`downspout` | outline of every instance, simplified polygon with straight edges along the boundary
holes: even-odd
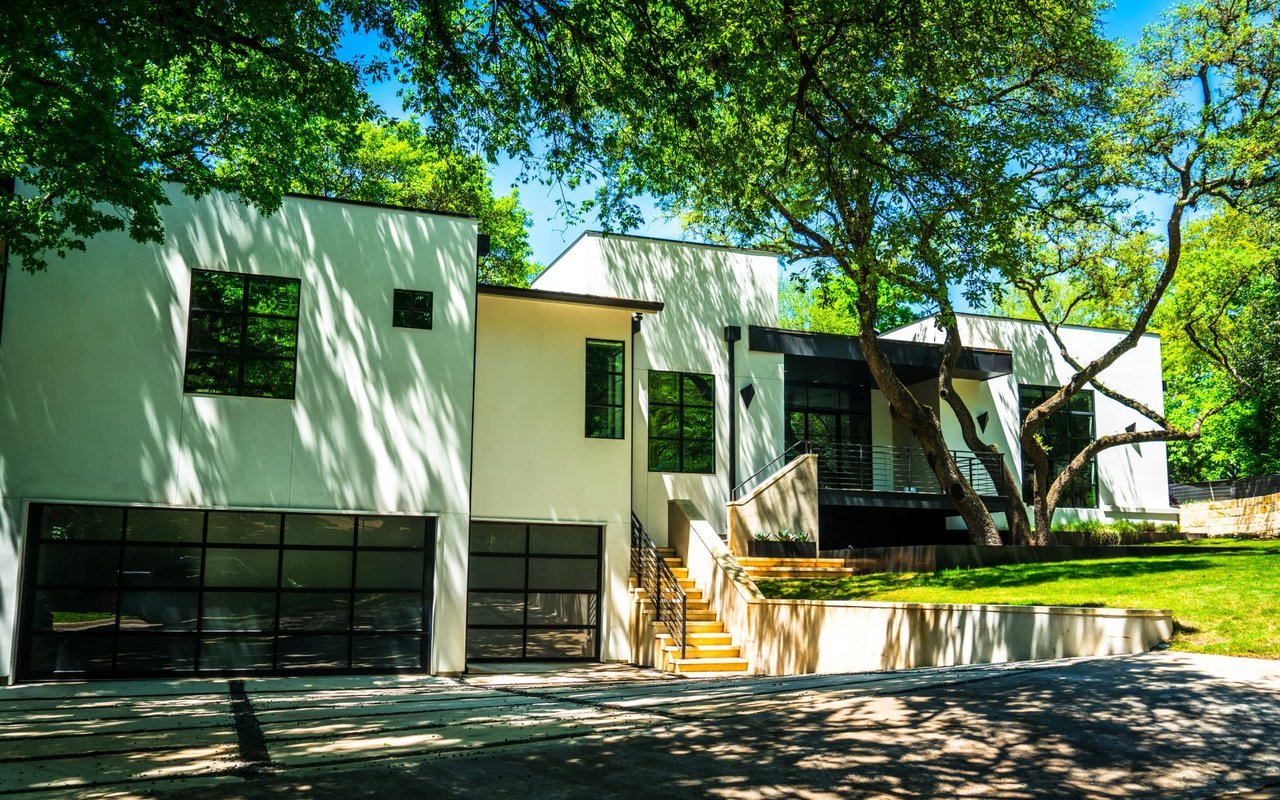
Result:
[[[729,442],[728,501],[733,501],[733,492],[737,485],[737,468],[738,446],[736,400],[736,382],[735,359],[736,344],[741,338],[741,326],[725,326],[723,336],[727,345],[728,365],[729,435]]]

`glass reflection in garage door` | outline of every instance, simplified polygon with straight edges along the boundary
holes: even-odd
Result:
[[[473,522],[470,531],[468,586],[467,659],[473,661],[546,660],[594,660],[599,658],[599,616],[602,531],[600,527]]]
[[[180,673],[421,670],[428,665],[428,636],[435,523],[434,518],[32,504],[19,664],[23,678]]]

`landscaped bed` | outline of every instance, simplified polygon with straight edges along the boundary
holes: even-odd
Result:
[[[833,580],[783,580],[758,582],[766,597],[790,599],[853,600],[941,603],[1087,606],[1125,608],[1164,608],[1173,610],[1175,629],[1172,645],[1179,650],[1280,659],[1280,540],[1202,539],[1149,545],[1149,556],[947,570],[936,573],[878,573]],[[1231,546],[1230,551],[1211,553],[1178,552],[1180,547],[1190,545]]]

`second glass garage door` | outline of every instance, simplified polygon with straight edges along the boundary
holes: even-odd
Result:
[[[471,523],[468,592],[467,655],[468,661],[496,661],[599,660],[599,633],[602,530],[595,526],[579,526],[475,522]]]

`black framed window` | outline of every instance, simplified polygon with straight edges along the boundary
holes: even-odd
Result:
[[[295,391],[300,285],[299,279],[193,269],[184,382],[184,391],[190,393],[292,399]]]
[[[393,327],[425,329],[430,330],[433,324],[433,293],[428,291],[401,290],[397,289],[393,293],[393,316],[392,323]]]
[[[1094,395],[1093,391],[1081,391],[1072,396],[1065,407],[1049,417],[1041,428],[1040,434],[1050,462],[1050,480],[1056,478],[1073,458],[1095,438]],[[1088,508],[1097,507],[1099,499],[1096,458],[1063,491],[1058,505],[1065,507]],[[1029,412],[1057,391],[1057,387],[1022,385],[1019,389],[1021,419],[1025,419]],[[1033,466],[1031,460],[1024,450],[1022,458],[1024,500],[1031,498],[1033,490]]]
[[[420,671],[428,667],[435,519],[426,517],[32,504],[19,650],[19,674],[25,678],[223,673],[354,672]]]
[[[712,375],[676,372],[651,371],[649,383],[648,466],[650,472],[715,473],[715,381]]]
[[[591,438],[624,439],[625,367],[625,349],[623,341],[587,339],[586,347],[585,436]]]

